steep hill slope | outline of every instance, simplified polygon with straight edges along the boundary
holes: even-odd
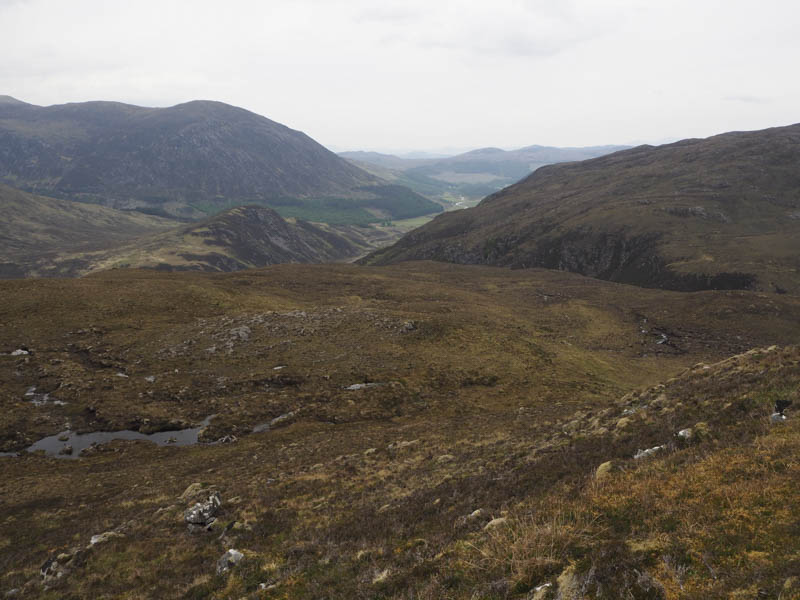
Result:
[[[114,267],[146,267],[164,270],[197,270],[225,272],[284,263],[315,263],[339,261],[361,255],[371,247],[364,239],[353,235],[346,236],[331,228],[302,221],[288,222],[272,209],[261,206],[244,206],[228,210],[203,222],[184,226],[159,234],[140,239],[121,247],[89,257],[92,266],[87,272]]]
[[[126,235],[115,238],[99,228],[85,227],[104,243],[78,244],[69,239],[61,240],[45,251],[33,243],[24,251],[7,255],[3,277],[50,277],[79,276],[106,269],[140,267],[171,271],[176,270],[193,270],[226,272],[283,263],[316,263],[342,261],[362,255],[376,247],[383,232],[378,229],[308,223],[300,220],[287,221],[272,209],[262,206],[245,206],[228,210],[202,222],[178,226],[172,221],[141,215],[130,217],[144,221],[152,219],[169,226],[167,230],[135,236],[129,230]],[[75,206],[77,212],[91,214],[98,212],[110,218],[129,215],[112,209],[72,202],[40,198],[46,210],[62,204],[67,208]],[[53,223],[62,222],[60,212]],[[35,220],[35,226],[41,228],[42,224]]]
[[[714,288],[750,288],[800,292],[800,124],[761,131],[725,134],[702,140],[694,139],[658,147],[645,146],[582,162],[547,166],[540,169],[521,182],[485,199],[477,208],[448,213],[401,239],[397,244],[370,257],[366,262],[380,264],[416,259],[430,259],[466,263],[504,265],[517,268],[537,266],[573,271],[591,276],[650,287],[690,290]]]
[[[195,219],[236,205],[293,201],[335,199],[346,208],[369,208],[376,199],[380,210],[388,195],[382,189],[385,183],[332,153],[306,135],[251,112],[219,102],[195,101],[167,108],[146,108],[113,102],[90,102],[43,107],[9,101],[0,103],[0,181],[29,191],[109,205],[118,208],[136,208]],[[407,190],[407,194],[426,206],[414,215],[437,211],[437,206]],[[359,201],[354,207],[347,205],[348,200]]]
[[[137,237],[176,227],[174,221],[136,212],[125,212],[99,206],[32,195],[0,184],[0,277],[19,277],[27,274],[28,266],[40,260],[46,262],[58,260],[61,253],[96,251],[118,245]]]
[[[739,291],[681,293],[631,287],[556,271],[499,269],[435,263],[409,263],[379,269],[344,265],[284,265],[229,274],[114,270],[79,279],[0,281],[0,450],[22,456],[1,456],[0,589],[25,598],[385,598],[435,600],[446,598],[581,599],[629,597],[648,599],[794,597],[790,577],[797,575],[798,421],[789,407],[786,422],[770,423],[776,399],[788,399],[800,381],[798,348],[770,348],[713,364],[750,348],[794,341],[800,322],[800,300],[794,296]],[[217,491],[221,499],[213,521],[198,524],[190,508]],[[243,554],[240,564],[218,574],[218,559],[231,548]],[[48,435],[50,456],[24,449]],[[96,433],[96,445],[82,450],[78,433]],[[664,446],[636,460],[637,450]]]

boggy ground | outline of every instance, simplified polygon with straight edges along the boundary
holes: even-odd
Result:
[[[602,461],[621,461],[614,472],[629,473],[635,451],[666,443],[677,430],[705,420],[722,431],[735,421],[716,426],[707,405],[678,406],[648,419],[620,398],[678,374],[699,361],[713,362],[755,347],[794,342],[800,321],[800,301],[792,296],[735,292],[671,293],[623,286],[563,273],[412,263],[389,268],[289,265],[225,275],[115,271],[77,280],[31,280],[0,283],[1,450],[17,452],[39,438],[65,430],[104,431],[132,428],[145,432],[189,426],[216,414],[201,438],[210,443],[231,434],[237,441],[180,448],[137,442],[113,442],[73,461],[29,454],[0,459],[4,475],[0,487],[0,591],[18,589],[18,597],[239,598],[362,598],[523,597],[571,567],[574,585],[597,585],[586,573],[595,557],[591,543],[567,543],[540,565],[521,567],[519,558],[502,555],[513,543],[492,544],[502,532],[518,531],[533,506],[582,502],[588,477]],[[211,489],[220,491],[223,506],[212,532],[188,533],[182,512]],[[746,384],[762,388],[746,422],[768,422],[768,376],[754,375]],[[751,442],[767,428],[710,437],[726,448]],[[230,547],[246,556],[229,574],[216,575],[215,561]],[[69,567],[43,587],[39,567],[58,554]],[[661,582],[669,574],[625,556],[620,562]],[[788,577],[786,568],[764,569],[769,590]],[[796,359],[780,361],[782,390],[792,381]],[[87,549],[91,536],[108,531],[121,534]],[[687,590],[661,583],[669,597],[692,597]],[[33,387],[50,400],[35,406],[25,394]],[[618,541],[586,527],[587,538]],[[268,431],[251,433],[254,426],[277,419]],[[707,456],[709,445],[680,450]],[[626,480],[616,491],[623,496],[636,485]],[[596,516],[588,507],[581,517],[594,526]],[[358,383],[380,384],[351,391],[344,388]],[[701,366],[683,377],[705,377]],[[492,518],[507,518],[484,532]],[[743,587],[737,578],[724,592]]]

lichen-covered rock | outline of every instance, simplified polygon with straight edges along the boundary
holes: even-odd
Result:
[[[89,546],[92,546],[103,543],[116,538],[121,538],[126,537],[122,534],[114,531],[108,531],[103,533],[94,535],[91,537]]]
[[[651,448],[637,451],[633,458],[637,460],[648,458],[661,451],[666,449],[666,446],[660,445]]]
[[[244,558],[244,554],[234,549],[230,549],[224,554],[223,554],[217,562],[216,573],[221,574],[225,573],[235,566]]]
[[[207,530],[216,519],[216,515],[221,505],[221,499],[218,492],[213,492],[206,501],[197,503],[185,511],[184,516],[184,520],[187,524],[190,531]]]

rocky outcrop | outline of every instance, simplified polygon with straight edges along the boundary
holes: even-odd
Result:
[[[188,525],[188,530],[192,533],[209,530],[211,526],[216,520],[216,516],[221,505],[221,498],[219,492],[212,492],[205,501],[196,503],[184,512],[184,522]]]

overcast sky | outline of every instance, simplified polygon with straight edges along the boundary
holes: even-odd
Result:
[[[101,99],[151,106],[168,106],[194,99],[214,99],[238,105],[305,132],[332,149],[412,150],[467,149],[485,146],[512,148],[533,144],[585,146],[706,136],[729,130],[757,129],[800,122],[800,3],[795,0],[260,0],[124,0],[0,0],[0,92],[40,105]]]

